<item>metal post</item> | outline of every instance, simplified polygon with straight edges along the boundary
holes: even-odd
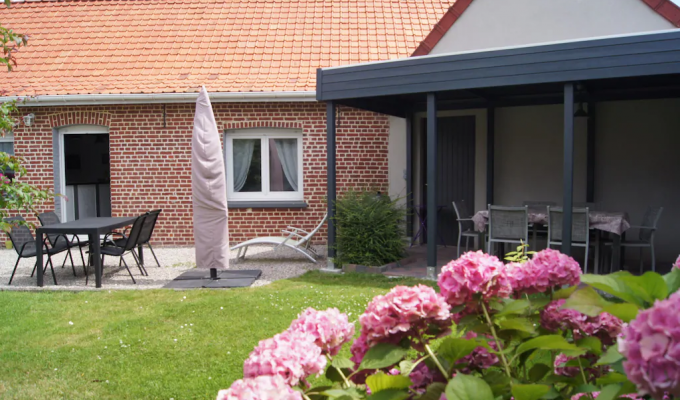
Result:
[[[44,239],[42,230],[38,227],[36,230],[36,250],[37,248],[36,256],[37,260],[36,261],[37,269],[36,267],[37,282],[37,286],[42,287],[44,283],[43,282],[43,266],[44,262],[43,255],[43,248],[42,244]]]
[[[436,98],[434,93],[427,93],[427,159],[426,163],[427,175],[427,277],[434,280],[438,274],[437,267],[437,194],[436,186],[437,180],[437,111]]]
[[[414,203],[413,188],[413,142],[413,114],[409,113],[406,117],[406,205],[408,213],[407,218],[407,237],[413,237],[413,215],[412,215]]]
[[[586,199],[587,202],[594,202],[595,178],[595,159],[596,155],[595,151],[596,133],[596,108],[594,102],[588,102],[587,139],[587,176]]]
[[[328,218],[328,265],[327,270],[334,270],[335,266],[336,248],[335,250],[336,240],[335,217],[336,185],[336,105],[332,100],[327,103],[327,196]]]
[[[573,197],[574,159],[574,83],[566,83],[564,87],[564,155],[563,178],[563,217],[562,248],[561,250],[564,254],[571,255],[572,227]]]
[[[487,156],[486,187],[486,204],[494,204],[494,178],[495,146],[495,108],[492,106],[487,108],[487,151],[486,158]]]

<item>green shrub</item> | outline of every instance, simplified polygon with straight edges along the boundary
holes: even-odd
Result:
[[[404,237],[405,209],[387,196],[377,196],[374,192],[362,191],[364,192],[349,191],[336,201],[336,214],[335,221],[337,232],[337,243],[336,248],[338,255],[336,261],[340,264],[357,264],[369,266],[381,266],[403,258],[404,250]]]

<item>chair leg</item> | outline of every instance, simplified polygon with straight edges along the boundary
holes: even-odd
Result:
[[[462,235],[459,227],[459,233],[457,245],[457,258],[460,258],[460,251]]]
[[[655,263],[655,252],[653,242],[652,243],[650,247],[651,255],[652,272],[656,272]]]
[[[156,256],[154,251],[150,244],[151,243],[147,243],[147,245],[151,251],[154,258],[156,262],[158,267],[161,268],[159,261]]]
[[[148,273],[143,265],[140,261],[137,254],[133,251],[131,251],[131,253],[133,256],[142,276],[148,276]]]
[[[69,247],[69,249],[67,249],[67,254],[70,259],[72,267],[74,277],[77,276],[76,273],[75,267],[71,252]],[[66,258],[65,256],[65,260],[66,262]]]
[[[641,247],[639,251],[639,260],[640,258],[639,273],[642,274],[643,274],[644,269],[643,254],[643,248]]]
[[[122,254],[121,256],[121,260],[122,262],[125,266],[134,284],[136,284],[136,282],[127,264],[123,258]]]
[[[47,268],[47,264],[49,264],[53,278],[53,280],[56,287],[57,283],[56,277],[53,266],[53,263],[50,255],[48,255],[48,262],[46,265],[44,271],[43,269],[43,274],[45,273]]]
[[[21,259],[22,258],[18,257],[16,262],[12,273],[9,281],[8,285],[11,285],[12,281],[19,263]],[[36,261],[36,266],[37,264],[37,259]],[[32,273],[31,278],[33,275]],[[35,271],[35,268],[34,269]]]
[[[590,245],[587,241],[585,249],[584,272],[587,273],[588,269],[589,255],[589,245]]]
[[[83,256],[82,246],[79,246],[79,251],[81,256],[81,260],[83,263],[84,272],[87,277],[87,264],[85,263],[84,254]]]

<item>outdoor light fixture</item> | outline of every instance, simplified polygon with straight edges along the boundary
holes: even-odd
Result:
[[[574,117],[579,118],[586,118],[588,117],[588,113],[584,110],[582,101],[581,103],[580,101],[578,108],[574,114]]]
[[[31,127],[36,116],[32,113],[28,114],[23,117],[24,123],[27,126]]]

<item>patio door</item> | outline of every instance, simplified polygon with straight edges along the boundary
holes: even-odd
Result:
[[[107,127],[88,125],[66,127],[59,130],[60,136],[60,152],[61,188],[60,192],[66,196],[66,201],[62,201],[61,215],[63,222],[92,217],[111,217],[109,136]]]
[[[459,233],[456,215],[452,205],[453,200],[464,200],[470,209],[474,206],[475,162],[475,116],[461,116],[457,117],[438,117],[437,128],[437,206],[444,206],[438,212],[438,229],[441,239],[438,238],[438,245],[442,239],[446,245],[456,245]],[[424,139],[422,149],[426,150],[426,120],[422,119],[421,132]],[[424,162],[421,166],[422,176],[421,182],[426,182],[426,167]],[[422,189],[423,196],[421,204],[426,204],[426,183]],[[421,160],[427,160],[424,155]]]

